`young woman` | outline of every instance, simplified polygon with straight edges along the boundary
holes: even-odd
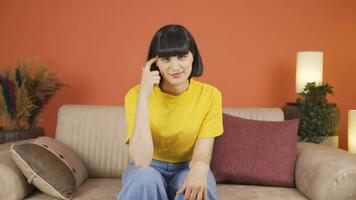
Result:
[[[214,137],[223,134],[222,117],[222,101],[221,92],[215,87],[191,78],[201,76],[203,72],[203,64],[196,44],[190,32],[181,25],[166,25],[158,30],[151,41],[147,62],[142,68],[141,84],[135,86],[128,91],[125,97],[125,113],[128,131],[125,143],[129,145],[130,164],[123,174],[123,188],[116,198],[120,200],[155,200],[182,199],[213,200],[217,199],[215,178],[209,168],[214,141]]]

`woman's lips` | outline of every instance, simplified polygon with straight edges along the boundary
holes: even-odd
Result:
[[[175,78],[181,77],[180,76],[184,73],[182,72],[178,73],[172,74],[170,75],[173,76]]]

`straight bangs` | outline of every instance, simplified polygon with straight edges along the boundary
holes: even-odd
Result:
[[[163,58],[174,56],[181,56],[185,55],[189,53],[188,51],[191,51],[194,56],[194,52],[191,47],[191,42],[187,36],[183,33],[180,32],[175,29],[171,29],[166,32],[162,33],[161,37],[158,38],[157,49],[156,48],[158,57],[165,57]]]

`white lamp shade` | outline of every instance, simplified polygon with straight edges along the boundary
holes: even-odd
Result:
[[[356,110],[349,110],[348,115],[348,148],[349,152],[354,153],[356,153]]]
[[[315,83],[320,84],[322,83],[323,75],[323,52],[317,51],[299,51],[301,52],[297,52],[296,74],[296,93],[298,93],[302,92],[305,86],[308,82],[317,82]]]

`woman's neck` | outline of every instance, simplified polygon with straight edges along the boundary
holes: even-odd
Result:
[[[163,81],[160,87],[162,91],[162,92],[167,93],[172,95],[176,95],[176,96],[181,94],[188,89],[190,81],[188,80],[186,80],[186,81],[180,84],[176,85],[172,85]]]

